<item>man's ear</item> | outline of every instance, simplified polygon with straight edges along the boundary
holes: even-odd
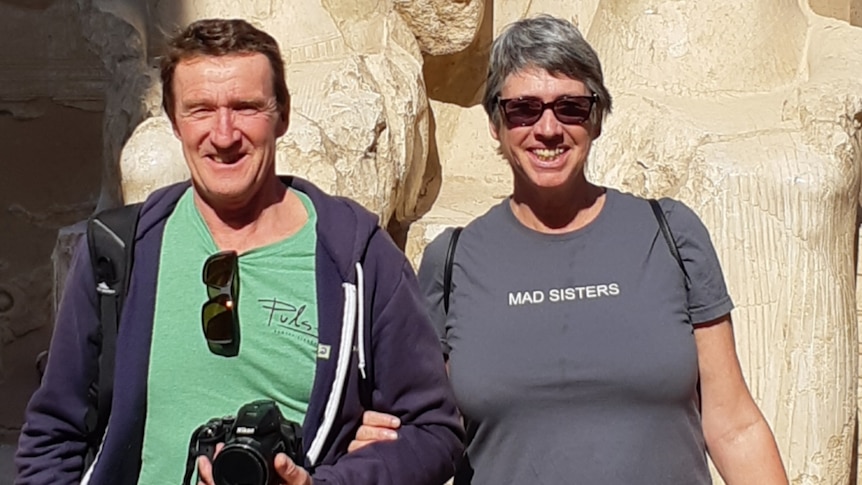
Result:
[[[169,116],[169,120],[171,124],[173,134],[178,140],[181,139],[179,131],[176,123],[174,119],[170,117]]]
[[[286,132],[289,126],[290,108],[290,98],[288,97],[284,105],[281,109],[279,113],[279,119],[277,129],[277,137],[283,136]]]

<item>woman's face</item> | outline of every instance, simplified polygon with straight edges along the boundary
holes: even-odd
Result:
[[[522,126],[507,122],[505,114],[501,113],[501,121],[499,129],[491,122],[491,134],[500,144],[500,150],[513,168],[516,191],[533,190],[577,189],[580,181],[585,181],[583,171],[596,130],[589,121],[589,115],[582,123],[563,123],[556,116],[549,104],[534,124]],[[510,75],[504,82],[500,96],[504,100],[526,97],[539,99],[542,103],[551,103],[563,97],[580,97],[592,95],[583,82],[563,76],[556,77],[541,69],[529,68]],[[572,98],[577,102],[584,103],[584,98]]]

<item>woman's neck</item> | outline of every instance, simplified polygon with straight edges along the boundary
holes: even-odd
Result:
[[[586,182],[575,191],[569,190],[555,193],[547,190],[521,190],[516,186],[509,203],[514,216],[523,225],[538,232],[553,234],[560,234],[574,231],[584,227],[593,221],[603,209],[606,189]]]
[[[602,60],[606,82],[618,90],[645,88],[688,97],[705,97],[719,93],[736,94],[770,91],[794,81],[798,74],[807,32],[807,20],[796,0],[724,0],[716,2],[668,0],[657,2],[653,0],[601,0],[589,29],[588,38]]]

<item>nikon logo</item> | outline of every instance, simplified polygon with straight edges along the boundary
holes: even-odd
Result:
[[[253,435],[255,432],[255,428],[245,427],[237,427],[235,431],[237,435]]]

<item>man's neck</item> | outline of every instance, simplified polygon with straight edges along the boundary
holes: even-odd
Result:
[[[195,192],[194,201],[219,250],[234,250],[241,254],[250,250],[283,240],[298,232],[308,220],[308,214],[302,202],[296,194],[291,191],[275,176],[272,183],[268,183],[250,199],[244,203],[228,207],[215,208]]]

